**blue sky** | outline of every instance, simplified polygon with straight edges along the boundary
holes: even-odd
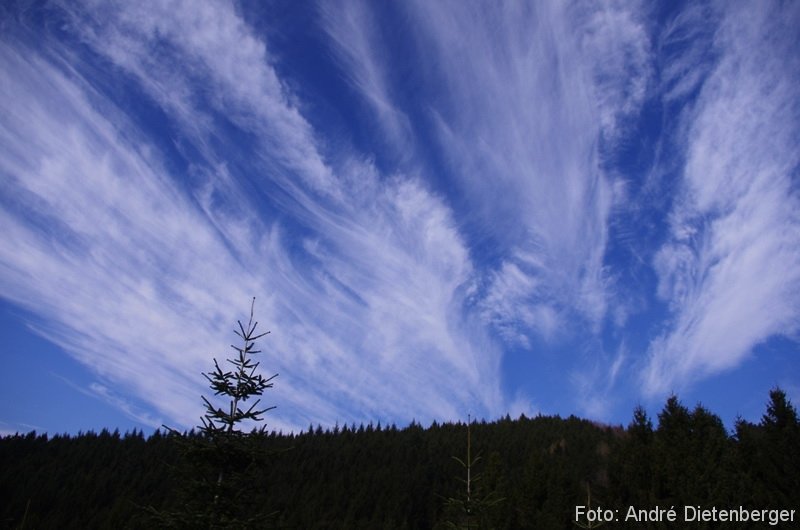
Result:
[[[573,414],[609,423],[627,423],[637,403],[655,414],[673,391],[689,406],[701,401],[731,425],[737,414],[757,421],[772,387],[780,384],[796,403],[800,398],[800,8],[796,2],[518,2],[432,1],[372,2],[17,1],[0,8],[0,276],[0,432],[197,426],[212,358],[228,357],[236,319],[245,319],[253,295],[261,328],[272,333],[261,342],[263,371],[281,374],[267,396],[269,428],[288,430],[315,424],[449,420],[524,414]]]

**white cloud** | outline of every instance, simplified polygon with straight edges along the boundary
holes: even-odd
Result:
[[[646,97],[652,74],[650,61],[652,56],[650,38],[647,31],[645,6],[642,2],[610,1],[587,5],[579,4],[573,5],[571,11],[577,21],[576,29],[582,52],[589,56],[588,64],[595,82],[594,91],[598,100],[599,123],[605,139],[612,143],[619,142],[630,119],[636,117]]]
[[[324,28],[329,36],[349,81],[362,96],[376,116],[378,125],[398,154],[408,154],[409,148],[413,145],[411,125],[407,115],[394,103],[389,78],[393,66],[390,55],[384,47],[383,29],[375,19],[367,3],[362,0],[344,0],[339,2],[326,2],[320,4],[320,17]]]
[[[340,153],[341,167],[328,167],[318,149],[316,136],[273,71],[266,48],[226,4],[183,5],[164,2],[143,6],[126,3],[112,8],[97,3],[72,11],[71,28],[115,65],[109,74],[138,82],[177,128],[178,140],[202,155],[190,170],[201,178],[184,182],[160,161],[159,146],[145,143],[137,126],[80,72],[82,65],[75,55],[61,57],[78,63],[66,72],[17,42],[3,45],[2,70],[13,73],[2,87],[2,225],[7,229],[0,248],[0,294],[44,318],[49,324],[38,331],[99,374],[96,393],[125,409],[118,396],[134,394],[168,422],[195,425],[200,415],[201,371],[210,368],[210,355],[225,356],[234,317],[242,314],[251,295],[256,294],[259,321],[274,333],[264,339],[263,370],[281,374],[264,403],[280,405],[267,419],[269,426],[285,429],[339,418],[396,420],[462,417],[465,407],[491,415],[502,408],[497,377],[499,349],[462,317],[462,289],[473,269],[448,207],[417,180],[404,176],[386,177],[351,153]],[[225,156],[238,156],[233,143],[224,154],[211,144],[220,118],[259,138],[243,169],[225,163]],[[268,204],[275,210],[261,216],[245,187],[264,191],[275,185],[284,191]],[[276,212],[297,220],[290,227],[270,220]],[[197,82],[210,88],[209,95],[196,90]]]
[[[3,296],[53,321],[42,334],[65,347],[83,362],[137,394],[156,402],[161,411],[174,418],[182,398],[180,390],[196,372],[209,344],[225,344],[211,339],[221,326],[220,316],[233,314],[233,301],[248,299],[244,288],[208,279],[224,277],[224,270],[237,270],[231,257],[196,210],[163,177],[164,172],[118,135],[109,121],[94,110],[79,88],[42,60],[23,58],[4,46],[2,57],[5,70],[15,72],[14,80],[4,86],[5,117],[1,135],[15,140],[4,143],[2,162],[4,210],[0,211],[5,232],[0,254],[5,271],[0,279]],[[150,375],[174,373],[179,374],[159,379]],[[214,305],[202,307],[198,295]],[[214,261],[202,261],[200,256],[215,256]]]
[[[800,200],[792,180],[798,166],[798,126],[800,115],[796,86],[800,70],[800,62],[790,50],[793,32],[799,18],[796,7],[770,5],[770,9],[754,11],[728,5],[715,40],[721,59],[704,85],[693,113],[686,144],[688,153],[684,174],[684,189],[673,210],[671,238],[657,254],[655,266],[659,276],[659,295],[668,302],[673,313],[673,323],[649,347],[649,363],[643,374],[646,391],[659,394],[737,365],[760,343],[777,334],[791,335],[797,331],[800,319]]]
[[[578,4],[477,4],[416,2],[410,6],[420,48],[428,51],[426,71],[438,71],[440,78],[432,81],[429,112],[451,172],[467,199],[470,216],[468,222],[477,232],[499,244],[502,258],[487,287],[485,314],[500,327],[515,330],[527,319],[524,308],[532,306],[545,310],[545,318],[531,330],[549,335],[554,334],[555,314],[565,310],[582,317],[596,330],[606,314],[610,293],[603,262],[607,239],[607,226],[614,194],[613,184],[601,168],[600,138],[616,141],[623,134],[628,118],[641,108],[650,75],[648,37],[637,8],[613,4],[585,10]]]
[[[196,424],[210,355],[225,356],[233,321],[255,294],[261,326],[274,332],[263,342],[265,371],[281,373],[269,402],[280,404],[269,425],[285,429],[315,422],[451,418],[533,408],[526,392],[502,396],[497,331],[511,345],[552,344],[568,334],[588,350],[563,361],[581,406],[592,415],[606,415],[613,403],[612,391],[633,361],[623,341],[613,357],[604,355],[600,331],[609,313],[623,329],[632,310],[616,301],[616,276],[606,255],[614,206],[638,197],[609,172],[606,155],[630,141],[629,128],[655,86],[669,108],[701,89],[700,97],[667,129],[686,147],[683,183],[670,215],[669,236],[653,260],[660,296],[672,316],[650,348],[643,378],[653,393],[735,365],[772,334],[797,334],[800,257],[796,187],[798,102],[794,86],[800,70],[788,43],[796,11],[747,17],[730,9],[714,39],[702,28],[707,12],[686,9],[659,34],[660,78],[655,84],[646,7],[639,4],[410,2],[393,7],[402,16],[398,33],[384,39],[379,14],[369,3],[353,0],[321,6],[319,19],[344,75],[372,113],[390,154],[355,153],[315,129],[303,114],[307,108],[279,75],[271,49],[229,4],[165,1],[64,3],[54,16],[68,19],[58,34],[42,30],[32,50],[12,31],[0,40],[0,135],[0,296],[32,311],[48,324],[37,330],[97,373],[93,394],[138,417]],[[393,61],[402,55],[415,69],[409,83],[398,86]],[[146,123],[123,104],[143,96],[154,123]],[[407,173],[385,174],[383,158],[399,158]],[[139,400],[153,408],[149,417],[129,405]],[[403,38],[403,52],[390,48]],[[622,227],[637,238],[637,227]]]
[[[213,119],[204,108],[218,112],[244,130],[257,134],[274,163],[281,164],[317,193],[332,193],[331,171],[316,148],[313,132],[272,67],[265,43],[256,37],[229,3],[195,5],[192,1],[170,0],[136,3],[86,1],[80,6],[70,4],[62,7],[71,13],[75,30],[85,37],[98,53],[104,54],[116,65],[135,77],[145,90],[168,111],[204,152],[208,150],[209,136],[213,134]]]
[[[686,6],[666,24],[659,37],[658,45],[666,59],[662,61],[660,75],[661,90],[664,101],[671,102],[684,98],[700,86],[713,66],[714,53],[713,44],[713,29],[717,27],[719,15],[708,3],[694,3]]]

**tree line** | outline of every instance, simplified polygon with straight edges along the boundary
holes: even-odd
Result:
[[[574,417],[505,418],[492,422],[472,422],[469,426],[472,453],[481,457],[474,465],[473,494],[500,500],[487,506],[479,526],[500,529],[537,528],[574,528],[575,506],[587,502],[612,508],[697,505],[725,507],[800,508],[800,433],[797,412],[781,389],[771,390],[766,410],[758,424],[740,420],[729,434],[718,416],[699,405],[690,410],[672,395],[653,422],[642,408],[637,408],[628,427],[602,425]],[[303,528],[423,529],[453,526],[447,500],[464,495],[464,468],[451,457],[463,458],[467,449],[467,423],[434,423],[426,428],[414,423],[406,427],[371,425],[343,425],[328,429],[310,427],[303,433],[252,432],[246,436],[250,450],[263,456],[251,459],[240,485],[248,500],[239,508],[272,516],[250,524],[254,527]],[[153,513],[180,513],[185,505],[186,476],[193,463],[184,461],[186,440],[203,439],[202,432],[177,433],[157,431],[148,437],[138,430],[122,434],[106,430],[69,435],[21,434],[0,438],[0,525],[9,528],[153,528]]]

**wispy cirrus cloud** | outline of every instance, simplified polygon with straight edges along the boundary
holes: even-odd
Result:
[[[299,178],[312,190],[323,193],[331,191],[333,176],[317,148],[313,132],[270,64],[270,56],[265,43],[257,37],[230,5],[196,5],[192,2],[162,1],[121,6],[117,4],[89,0],[78,6],[68,5],[62,6],[71,16],[75,29],[92,47],[130,75],[171,115],[203,152],[218,132],[214,127],[213,119],[228,121],[257,137],[258,142],[268,151],[271,161],[291,170],[292,180]]]
[[[0,51],[0,201],[0,297],[31,312],[35,331],[68,351],[96,375],[85,391],[148,423],[196,424],[209,356],[225,356],[231,325],[255,294],[261,326],[274,331],[265,341],[264,369],[279,372],[275,428],[298,428],[313,422],[427,419],[576,407],[595,417],[609,417],[625,391],[657,394],[739,365],[757,345],[775,335],[797,336],[798,324],[797,156],[798,68],[791,30],[797,9],[770,3],[752,17],[739,5],[656,6],[627,2],[508,3],[410,2],[387,5],[345,0],[288,10],[289,25],[277,23],[249,4],[156,0],[140,3],[87,1],[34,4],[4,17]],[[563,386],[573,400],[554,405]]]
[[[409,158],[410,154],[409,150],[413,147],[413,133],[410,119],[395,101],[392,89],[393,58],[388,50],[384,33],[388,29],[377,20],[369,5],[361,0],[344,0],[344,1],[319,3],[319,10],[321,23],[328,36],[350,84],[355,88],[376,116],[376,126],[387,138],[396,155]]]
[[[632,12],[613,7],[584,11],[577,5],[528,5],[506,4],[496,10],[474,5],[459,10],[448,4],[415,3],[413,13],[421,29],[422,48],[431,50],[436,65],[441,68],[442,88],[449,96],[430,108],[438,139],[454,177],[466,194],[476,230],[502,244],[501,264],[488,278],[485,308],[487,318],[502,325],[536,320],[546,335],[556,328],[560,314],[578,314],[596,328],[604,317],[609,295],[603,260],[607,237],[607,225],[615,194],[613,184],[601,167],[600,137],[619,135],[621,116],[634,113],[641,104],[647,81],[647,35]],[[538,307],[537,315],[514,314],[513,307],[523,311]]]
[[[715,30],[718,26],[720,13],[707,3],[696,3],[686,7],[667,23],[659,36],[659,47],[663,58],[660,73],[660,91],[665,102],[675,102],[685,98],[700,87],[705,78],[714,66],[715,53],[713,41]]]
[[[161,414],[174,415],[193,373],[197,373],[197,355],[206,356],[204,344],[220,344],[210,337],[226,328],[218,318],[234,307],[224,301],[249,296],[245,289],[207,281],[235,267],[229,253],[193,207],[164,177],[163,169],[122,138],[114,126],[91,105],[82,88],[41,58],[23,56],[4,45],[2,57],[5,70],[15,75],[4,87],[5,101],[15,101],[4,109],[3,138],[3,204],[2,217],[5,235],[0,251],[4,266],[3,295],[53,322],[43,332],[101,375],[123,384],[127,390],[144,397],[157,395]],[[195,326],[179,317],[182,311],[217,300],[217,308],[205,317],[207,335],[202,332],[193,339],[184,335]],[[172,374],[171,381],[148,377],[159,372]],[[216,255],[216,260],[203,262],[198,257]]]
[[[604,148],[615,147],[618,142],[624,141],[626,132],[630,129],[630,121],[637,118],[648,94],[653,75],[653,52],[648,26],[650,17],[645,2],[608,1],[588,5],[573,3],[567,11],[574,22],[572,29],[581,51],[585,55],[583,67],[590,72],[592,81],[592,93],[596,99],[596,106],[599,118],[597,124],[603,139],[608,145]]]
[[[738,365],[751,354],[754,347],[774,335],[795,335],[800,324],[800,215],[800,198],[797,194],[798,144],[800,104],[796,88],[800,75],[800,62],[793,51],[795,28],[800,15],[795,6],[772,4],[745,16],[741,5],[723,6],[720,26],[714,39],[719,59],[689,116],[683,189],[672,210],[670,238],[657,253],[654,264],[659,276],[658,294],[670,307],[674,318],[665,331],[650,344],[648,364],[642,375],[649,393],[661,393]]]
[[[210,4],[183,10],[179,4],[157,2],[143,8],[132,4],[67,6],[71,27],[93,51],[110,62],[110,79],[133,79],[163,114],[182,148],[203,155],[190,161],[188,181],[163,161],[157,146],[142,141],[137,127],[103,90],[81,75],[82,62],[64,70],[53,49],[41,54],[14,41],[4,44],[3,70],[15,73],[4,85],[3,224],[9,228],[0,250],[3,265],[2,294],[50,322],[42,332],[93,370],[102,381],[96,389],[114,385],[140,398],[166,420],[189,425],[200,415],[196,395],[203,390],[198,371],[208,368],[209,354],[223,355],[231,321],[252,293],[258,295],[260,320],[274,331],[266,340],[265,369],[279,371],[281,415],[272,426],[297,429],[312,421],[459,417],[466,409],[498,412],[503,406],[496,379],[500,351],[460,316],[461,292],[472,266],[447,206],[415,178],[383,175],[355,154],[339,153],[340,167],[330,167],[317,147],[317,137],[272,69],[266,48],[227,4]],[[219,138],[220,121],[251,140],[243,148]],[[252,194],[254,189],[267,213],[258,212]],[[42,223],[31,222],[34,209]],[[287,215],[293,222],[275,221]]]
[[[473,247],[491,247],[494,258],[477,268],[470,295],[473,310],[511,345],[530,349],[534,339],[557,342],[578,328],[599,332],[609,304],[614,303],[613,290],[604,262],[610,216],[620,188],[603,168],[604,150],[616,147],[643,104],[651,81],[650,46],[644,11],[640,6],[612,3],[589,7],[578,4],[494,5],[419,2],[405,3],[391,24],[392,32],[412,35],[415,49],[425,51],[414,58],[414,97],[396,97],[388,87],[395,71],[409,66],[395,63],[387,20],[378,20],[362,2],[351,1],[323,11],[328,34],[349,69],[351,85],[373,109],[375,122],[395,139],[397,150],[408,150],[427,143],[435,145],[438,159],[426,167],[447,169],[447,187],[455,187],[456,217]],[[407,129],[398,125],[408,116],[428,125],[429,132]],[[416,141],[408,139],[408,132],[416,133]]]

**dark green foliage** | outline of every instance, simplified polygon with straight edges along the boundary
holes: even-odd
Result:
[[[121,435],[103,430],[100,434],[89,432],[76,436],[56,435],[51,438],[33,433],[0,438],[0,521],[0,528],[19,528],[25,516],[25,528],[81,529],[86,528],[148,528],[147,516],[139,509],[141,505],[169,506],[173,500],[175,484],[169,467],[177,457],[176,446],[158,431],[146,440],[140,430]]]
[[[655,453],[653,425],[646,412],[640,405],[634,411],[633,420],[628,426],[626,439],[624,443],[625,450],[616,452],[614,469],[619,475],[617,479],[618,487],[617,496],[627,505],[655,505],[651,489],[654,475],[654,457]]]
[[[733,437],[726,434],[717,416],[699,406],[690,411],[675,398],[665,405],[655,429],[641,408],[626,429],[598,425],[578,418],[539,417],[470,424],[472,454],[488,455],[477,464],[483,490],[505,499],[486,512],[485,527],[500,529],[574,529],[575,505],[587,503],[587,492],[591,492],[591,504],[623,510],[630,506],[645,508],[686,502],[701,506],[797,509],[798,504],[798,415],[781,391],[773,391],[761,423],[738,422]],[[343,426],[336,432],[315,427],[302,434],[257,433],[246,436],[251,453],[271,455],[267,459],[246,457],[247,491],[254,511],[278,512],[268,523],[281,528],[310,529],[431,529],[448,518],[443,497],[458,498],[465,486],[453,477],[463,475],[451,455],[465,453],[465,424],[435,424],[426,429],[414,424],[403,429],[373,425]],[[19,435],[0,439],[0,527],[18,528],[25,517],[25,528],[154,528],[138,507],[149,505],[166,512],[179,512],[184,503],[178,484],[184,480],[177,465],[185,440],[204,441],[202,432],[179,437],[157,433],[147,439],[139,432],[123,434],[105,431],[72,436]],[[664,524],[620,523],[601,527],[662,528]],[[674,527],[717,528],[709,523]],[[264,519],[251,526],[265,526]]]
[[[737,422],[735,436],[736,441],[735,464],[742,477],[738,490],[740,495],[755,504],[777,508],[788,505],[795,506],[800,505],[800,428],[797,412],[782,390],[776,388],[771,391],[766,413],[758,425],[741,420]]]

